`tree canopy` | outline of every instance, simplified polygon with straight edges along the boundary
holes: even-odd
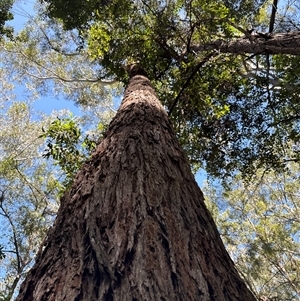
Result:
[[[227,176],[239,170],[245,175],[251,174],[259,167],[283,170],[287,161],[299,161],[298,145],[299,141],[299,112],[298,89],[299,57],[291,55],[289,49],[298,49],[297,35],[299,6],[290,2],[276,11],[277,1],[209,1],[205,0],[183,1],[118,1],[120,0],[79,2],[71,6],[65,1],[54,0],[41,1],[47,4],[45,14],[51,18],[57,18],[62,21],[65,29],[78,31],[82,47],[86,47],[89,54],[99,66],[99,78],[113,78],[126,83],[127,79],[123,66],[131,62],[140,62],[153,82],[161,100],[166,107],[172,119],[177,133],[188,154],[192,164],[201,165],[213,176]],[[286,156],[286,141],[291,141],[295,146],[294,151]],[[282,36],[297,42],[284,45],[276,40]],[[234,43],[234,51],[230,47]]]

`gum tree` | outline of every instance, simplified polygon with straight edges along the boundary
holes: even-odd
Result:
[[[177,140],[167,114],[157,98],[148,78],[142,69],[133,66],[130,71],[131,78],[121,105],[115,117],[110,124],[104,138],[97,147],[91,158],[80,170],[70,190],[65,193],[61,200],[61,205],[54,225],[48,233],[37,257],[35,265],[28,274],[16,300],[49,300],[166,300],[256,300],[242,281],[225,249],[209,212],[205,207],[202,193],[195,181],[188,162]]]
[[[128,83],[123,64],[133,61],[137,61],[148,70],[148,74],[174,122],[176,132],[194,164],[204,159],[207,168],[213,175],[225,175],[239,168],[245,175],[260,167],[282,169],[288,160],[298,162],[298,151],[286,156],[285,141],[292,140],[296,145],[298,124],[297,79],[298,58],[290,54],[297,55],[298,43],[298,32],[284,33],[283,31],[298,28],[287,16],[278,16],[277,21],[272,17],[268,25],[262,23],[254,29],[249,26],[255,23],[260,16],[256,13],[260,3],[254,1],[243,6],[247,1],[229,3],[221,1],[213,5],[208,1],[177,2],[171,1],[167,3],[138,1],[106,2],[91,1],[86,11],[77,2],[75,13],[65,16],[57,1],[50,3],[48,15],[62,18],[66,29],[77,29],[82,37],[87,40],[89,53],[100,65],[99,78],[113,78]],[[238,3],[242,5],[237,13]],[[67,16],[72,16],[71,22]]]

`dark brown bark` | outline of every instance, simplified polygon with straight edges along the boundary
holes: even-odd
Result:
[[[131,80],[119,110],[109,127],[106,137],[98,146],[92,158],[80,171],[70,191],[64,195],[54,226],[49,233],[33,267],[22,286],[17,301],[51,301],[154,300],[179,300],[252,301],[256,300],[243,283],[225,249],[212,219],[204,204],[203,196],[196,182],[183,152],[177,141],[166,113],[158,100],[148,79],[141,75],[135,75]]]
[[[239,54],[243,53],[256,54],[285,54],[300,55],[300,31],[293,31],[285,33],[253,33],[248,36],[230,41],[218,40],[210,42],[212,43],[191,47],[193,51],[198,52],[210,50],[217,50],[223,53],[230,53]]]

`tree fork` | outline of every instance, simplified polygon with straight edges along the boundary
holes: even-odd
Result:
[[[222,242],[212,218],[205,205],[202,193],[196,182],[184,153],[178,143],[167,114],[157,98],[149,80],[141,69],[131,69],[132,76],[117,114],[110,124],[105,137],[96,149],[91,159],[80,170],[70,190],[63,196],[54,226],[50,229],[34,265],[21,287],[17,301],[94,301],[113,300],[120,301],[147,300],[254,301],[255,299],[239,276]]]

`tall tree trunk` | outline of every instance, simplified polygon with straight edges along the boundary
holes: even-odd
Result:
[[[230,53],[239,54],[243,53],[256,54],[283,54],[300,55],[300,31],[292,31],[285,33],[257,33],[247,34],[245,37],[231,40],[232,41],[226,41],[221,39],[211,42],[207,44],[196,46],[191,47],[192,50],[197,53],[198,52],[210,50],[217,50],[223,53]]]
[[[118,112],[110,125],[105,138],[98,146],[90,161],[83,166],[69,192],[64,195],[54,226],[50,230],[34,266],[22,286],[17,301],[91,301],[114,300],[118,301],[157,300],[211,300],[221,301],[230,300],[251,301],[255,299],[241,279],[224,247],[211,216],[205,206],[202,193],[194,179],[187,160],[178,143],[167,115],[159,101],[147,77],[138,72],[131,79]]]

